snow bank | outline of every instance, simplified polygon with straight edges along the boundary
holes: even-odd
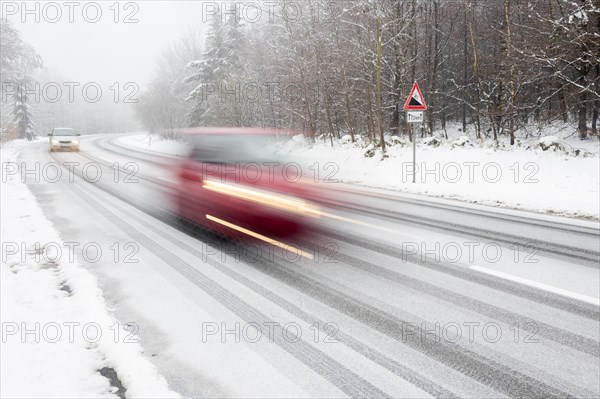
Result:
[[[188,147],[182,142],[174,140],[164,140],[157,136],[153,136],[146,134],[141,134],[139,135],[131,135],[119,137],[117,140],[120,144],[138,149],[167,155],[178,156],[184,156],[187,152]]]
[[[339,143],[333,148],[327,143],[317,143],[308,147],[291,140],[281,147],[280,151],[287,159],[298,158],[308,165],[319,165],[323,175],[332,171],[331,164],[335,164],[335,176],[328,176],[343,182],[366,186],[455,199],[471,202],[566,216],[600,219],[600,163],[597,151],[593,153],[573,146],[568,152],[543,151],[533,143],[513,148],[471,142],[468,137],[464,136],[456,140],[431,137],[419,141],[417,145],[417,162],[416,183],[412,183],[412,146],[392,145],[387,148],[386,157],[382,159],[380,149],[371,146],[359,148]]]
[[[46,219],[32,194],[19,178],[3,175],[1,200],[2,238],[2,262],[0,267],[2,340],[1,344],[1,380],[0,397],[92,397],[96,398],[117,397],[115,388],[98,370],[111,368],[115,370],[129,397],[179,397],[169,389],[165,380],[144,356],[137,338],[131,331],[132,327],[119,322],[109,314],[103,295],[95,278],[81,266],[76,257],[62,241],[50,221]],[[0,150],[3,163],[14,160],[19,150],[28,143],[14,140]]]
[[[441,144],[441,140],[436,137],[428,137],[421,140],[421,143],[425,145],[435,147],[439,147]]]
[[[470,141],[468,136],[463,136],[465,135],[461,136],[460,136],[458,140],[457,140],[452,143],[452,147],[464,147],[470,144]]]
[[[559,142],[558,138],[555,136],[545,136],[541,138],[540,137],[539,144],[540,146],[544,151],[554,146],[554,147],[558,147],[560,143]]]

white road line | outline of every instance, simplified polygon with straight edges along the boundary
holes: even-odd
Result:
[[[281,242],[244,228],[242,227],[207,214],[206,217],[207,219],[220,224],[258,239],[283,249],[289,252],[295,253],[300,255],[311,260],[315,259],[313,255],[298,248],[292,245],[285,244]]]
[[[563,296],[571,298],[598,306],[600,306],[600,299],[559,288],[549,285],[513,275],[482,267],[474,265],[469,268],[474,270],[507,280],[530,286],[536,288]]]

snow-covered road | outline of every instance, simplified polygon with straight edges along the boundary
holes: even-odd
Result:
[[[170,389],[184,396],[235,397],[550,397],[559,396],[598,397],[600,393],[600,284],[598,223],[493,208],[447,200],[334,185],[331,189],[331,218],[324,218],[309,241],[298,244],[315,256],[312,260],[277,250],[220,241],[201,232],[187,232],[171,222],[167,206],[172,178],[169,158],[123,146],[112,136],[82,137],[82,153],[48,153],[45,140],[23,148],[18,161],[37,171],[27,175],[27,185],[64,242],[77,243],[75,254],[83,267],[96,276],[112,314],[119,323],[134,323],[145,356],[166,380]],[[48,164],[62,166],[60,180]],[[131,376],[118,375],[126,390]]]

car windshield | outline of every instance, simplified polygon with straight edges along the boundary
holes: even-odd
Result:
[[[258,135],[200,135],[192,138],[193,149],[192,158],[201,162],[214,163],[245,163],[275,161],[277,157],[272,149],[275,140],[272,136]]]
[[[67,128],[55,128],[53,131],[52,135],[57,136],[75,136],[77,135],[77,131],[75,129]]]

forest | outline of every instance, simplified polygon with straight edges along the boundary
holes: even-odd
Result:
[[[600,105],[600,2],[594,0],[304,0],[202,2],[202,13],[186,33],[166,48],[158,50],[153,81],[139,89],[135,83],[133,104],[113,104],[111,86],[101,102],[43,101],[30,93],[34,84],[69,80],[43,68],[41,59],[10,24],[2,23],[2,130],[23,138],[43,134],[55,125],[73,124],[84,134],[131,131],[140,129],[169,138],[176,129],[194,126],[254,126],[298,130],[313,138],[362,140],[385,147],[384,136],[395,135],[412,140],[413,135],[402,108],[414,81],[419,83],[428,105],[424,125],[416,135],[447,137],[449,124],[475,139],[488,139],[512,145],[518,136],[532,132],[521,128],[561,122],[570,126],[581,139],[598,136],[598,116]]]
[[[362,138],[385,147],[384,134],[413,137],[402,108],[413,82],[419,82],[428,104],[423,135],[445,135],[448,123],[459,123],[462,131],[474,136],[514,144],[515,134],[521,126],[560,120],[573,123],[581,139],[596,136],[600,96],[600,4],[591,0],[357,0],[330,2],[309,0],[300,2],[284,1],[272,6],[268,14],[256,8],[256,3],[233,2],[206,9],[204,33],[192,30],[164,52],[157,66],[156,80],[141,97],[137,112],[147,130],[168,136],[173,129],[184,126],[260,126],[302,130],[309,136]]]

